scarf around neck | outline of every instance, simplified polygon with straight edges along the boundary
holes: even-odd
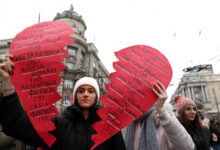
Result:
[[[125,134],[125,139],[126,149],[129,150],[134,150],[134,141],[136,122],[142,122],[141,132],[139,137],[138,150],[158,150],[157,138],[155,126],[154,122],[153,113],[154,107],[151,107],[148,111],[144,113],[141,117],[136,120],[129,125],[127,126]]]

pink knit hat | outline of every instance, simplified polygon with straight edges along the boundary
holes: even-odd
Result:
[[[174,97],[174,100],[176,104],[176,111],[179,113],[181,109],[187,105],[192,105],[196,107],[196,104],[194,103],[195,102],[190,99],[186,97],[179,95],[178,95]]]

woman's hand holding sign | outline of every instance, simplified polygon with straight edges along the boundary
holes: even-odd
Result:
[[[14,65],[11,61],[11,57],[10,55],[6,55],[4,62],[1,64],[0,65],[0,75],[2,78],[2,82],[3,94],[4,96],[9,95],[13,93],[14,93],[14,87],[10,80],[9,75],[10,74],[12,73],[12,68],[13,70]]]
[[[168,97],[167,94],[166,89],[163,84],[159,81],[158,81],[156,82],[155,83],[155,87],[157,88],[152,87],[152,89],[154,92],[158,97],[158,99],[156,103],[155,102],[155,107],[157,111],[159,114],[163,114],[165,112],[164,105],[165,102]]]
[[[4,62],[1,64],[0,65],[0,76],[4,79],[8,79],[9,78],[9,74],[12,73],[12,69],[14,65],[11,61],[10,58],[12,57],[10,55],[6,55],[5,58]]]

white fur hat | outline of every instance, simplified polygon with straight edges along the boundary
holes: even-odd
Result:
[[[76,83],[74,87],[73,94],[73,101],[75,102],[76,93],[79,87],[83,85],[88,85],[92,86],[95,90],[97,95],[97,101],[99,100],[100,94],[99,86],[96,80],[97,79],[95,79],[91,77],[82,77],[84,78],[80,78]]]

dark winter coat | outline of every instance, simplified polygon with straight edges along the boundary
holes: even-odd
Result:
[[[213,150],[220,150],[220,132],[218,128],[216,126],[215,122],[215,118],[212,119],[210,119],[209,130],[210,128],[211,133],[215,133],[217,137],[218,141],[214,142],[216,141],[212,141],[211,146],[212,144]]]
[[[192,138],[194,143],[196,147],[196,150],[210,150],[211,148],[211,142],[212,138],[211,137],[211,133],[209,129],[205,127],[199,128],[192,124],[191,124],[187,127],[185,127],[185,128]]]
[[[85,120],[80,109],[77,106],[73,105],[68,107],[65,112],[56,116],[53,120],[57,129],[51,133],[56,137],[56,141],[53,145],[51,149],[58,150],[88,150],[92,147],[93,143],[91,139],[92,134],[96,132],[91,126],[92,124],[100,119],[96,113],[96,110],[100,108],[97,106],[95,106],[91,109],[89,117]],[[41,146],[46,147],[46,146],[42,139],[38,136],[21,105],[18,98],[17,93],[0,98],[0,123],[3,127],[3,132],[8,135],[20,140],[30,145],[35,146]],[[125,150],[125,145],[122,137],[121,132],[119,132],[111,138],[106,141],[97,147],[95,150]]]

